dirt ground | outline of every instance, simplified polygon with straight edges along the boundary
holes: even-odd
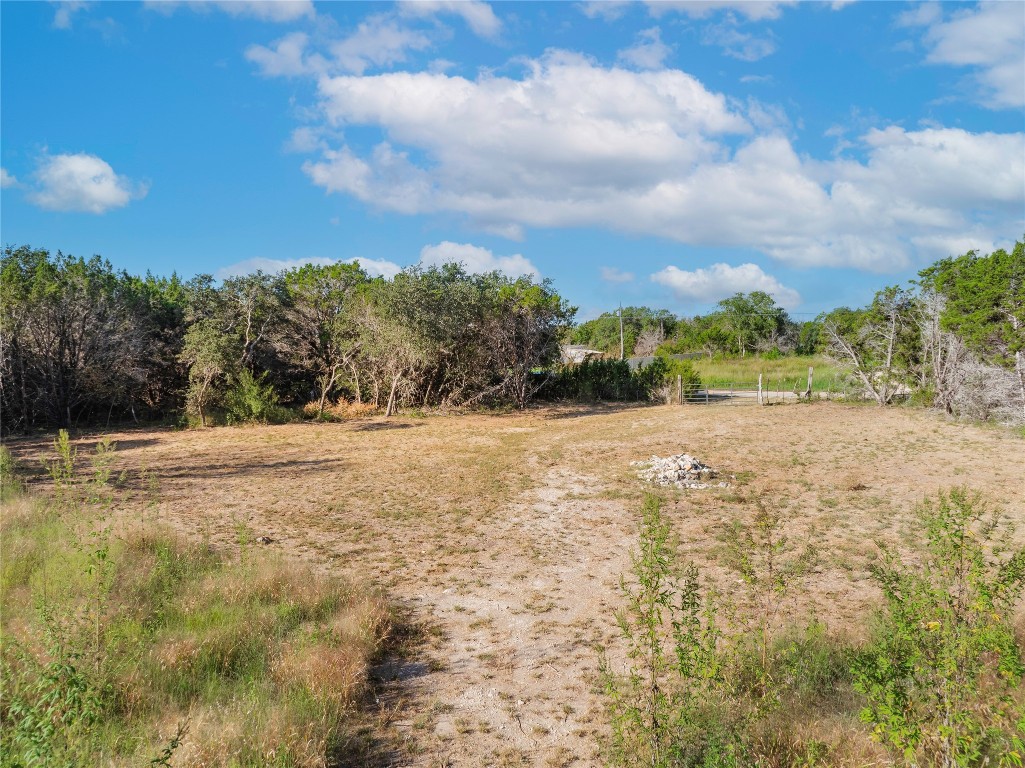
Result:
[[[641,501],[646,490],[630,461],[685,452],[736,478],[730,488],[662,492],[684,556],[699,563],[704,579],[728,590],[737,580],[718,559],[729,523],[748,518],[760,503],[782,513],[792,543],[813,542],[819,554],[818,566],[791,608],[798,619],[814,614],[833,631],[857,637],[878,597],[865,568],[879,541],[906,541],[915,505],[938,489],[962,484],[981,491],[1015,521],[1025,524],[1025,441],[1000,430],[952,423],[922,411],[817,403],[781,406],[550,407],[517,414],[379,418],[344,423],[117,433],[117,469],[127,469],[127,496],[119,506],[127,517],[153,517],[222,548],[240,548],[249,537],[270,536],[271,548],[352,580],[376,582],[428,629],[429,642],[378,673],[394,679],[381,706],[400,749],[396,761],[417,766],[599,765],[596,739],[604,730],[600,698],[594,693],[599,644],[618,641],[613,612],[622,602],[617,586],[636,543]],[[14,454],[33,467],[48,450],[46,439],[10,441]],[[94,438],[78,441],[84,456]]]

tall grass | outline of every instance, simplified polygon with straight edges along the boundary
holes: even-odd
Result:
[[[763,387],[774,389],[778,383],[781,389],[791,391],[796,385],[801,392],[806,388],[809,365],[814,368],[813,391],[822,392],[842,386],[843,372],[837,368],[833,361],[822,356],[787,356],[775,358],[765,358],[752,356],[743,358],[718,358],[693,360],[694,368],[705,385],[714,389],[728,388],[732,385],[737,388],[753,388],[757,386],[759,373],[763,374]]]
[[[83,480],[72,475],[61,505],[23,493],[14,481],[9,454],[0,459],[4,474],[4,513],[0,528],[0,606],[4,623],[0,646],[3,695],[0,704],[0,765],[170,765],[317,766],[335,762],[355,742],[370,665],[389,631],[389,608],[383,599],[371,590],[318,575],[265,552],[250,550],[236,560],[152,524],[112,525],[109,504],[90,502]]]

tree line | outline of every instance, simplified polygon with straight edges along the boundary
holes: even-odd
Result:
[[[701,353],[710,357],[743,357],[754,353],[766,356],[827,354],[845,368],[854,385],[882,406],[908,397],[921,404],[938,407],[950,414],[978,420],[1025,421],[1025,243],[1018,241],[1010,252],[1000,249],[984,255],[974,251],[941,260],[922,270],[908,286],[890,286],[878,291],[868,306],[858,308],[840,307],[805,322],[797,322],[765,292],[740,293],[719,302],[713,313],[682,319],[663,309],[631,306],[622,310],[623,345],[626,356],[669,355],[679,353]],[[610,312],[572,328],[570,340],[616,357],[620,349],[620,313]]]
[[[205,424],[213,417],[240,421],[272,417],[276,409],[313,404],[315,413],[337,398],[370,403],[391,413],[398,405],[525,405],[543,383],[532,373],[558,360],[560,339],[576,311],[544,280],[507,277],[499,273],[470,274],[458,265],[407,269],[392,279],[372,278],[356,264],[307,265],[271,275],[262,273],[229,278],[217,285],[209,274],[184,281],[178,277],[133,276],[97,256],[88,259],[26,247],[5,248],[0,286],[0,398],[5,432],[133,419],[169,419],[184,413]]]
[[[669,378],[696,376],[668,359],[678,352],[717,356],[827,354],[846,366],[853,381],[881,405],[905,397],[974,419],[1025,420],[1025,244],[1018,242],[1012,250],[947,258],[925,268],[911,285],[884,287],[865,308],[841,307],[800,323],[760,290],[723,299],[708,315],[684,318],[664,309],[629,307],[574,326],[575,311],[546,280],[469,273],[461,266],[411,267],[389,280],[371,277],[356,264],[307,265],[275,274],[259,273],[225,279],[134,276],[95,256],[88,259],[26,247],[6,247],[0,272],[0,418],[4,432],[139,420],[193,419],[197,422],[271,420],[296,407],[319,417],[338,399],[380,407],[389,415],[401,406],[523,406],[534,397],[656,397]],[[666,363],[645,372],[591,365],[581,369],[558,366],[561,342],[586,345],[614,357],[656,355]]]
[[[1011,252],[1001,249],[984,256],[972,250],[961,256],[943,259],[922,270],[909,286],[890,286],[878,292],[869,306],[859,309],[839,308],[820,317],[822,344],[831,355],[844,362],[865,391],[882,406],[899,397],[911,397],[924,404],[937,406],[950,414],[981,420],[992,418],[1020,422],[1025,421],[1025,242],[1017,242]]]
[[[719,302],[714,312],[689,318],[676,316],[666,309],[652,309],[648,307],[627,307],[615,312],[607,312],[594,319],[575,326],[569,336],[571,343],[589,346],[608,355],[619,356],[621,342],[625,356],[645,357],[658,354],[701,353],[710,357],[718,355],[745,357],[750,354],[812,354],[816,351],[818,324],[813,321],[801,323],[796,321],[765,292],[754,291],[750,293],[738,293]],[[620,312],[622,316],[622,340],[620,334]]]

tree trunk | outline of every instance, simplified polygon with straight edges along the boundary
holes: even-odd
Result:
[[[394,415],[394,408],[396,389],[401,376],[401,373],[393,377],[393,378],[385,415],[387,417]]]
[[[362,403],[360,382],[357,368],[354,364],[350,364],[350,369],[352,373],[354,385],[354,395],[356,404],[360,404]]]
[[[1023,416],[1025,416],[1025,357],[1021,351],[1015,352],[1016,370],[1018,376],[1020,393],[1021,394],[1022,402]]]

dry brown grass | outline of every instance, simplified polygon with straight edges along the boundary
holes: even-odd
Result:
[[[866,571],[877,541],[907,542],[914,508],[923,496],[963,483],[998,501],[1012,518],[1025,522],[1025,485],[1021,481],[1025,442],[1005,432],[949,422],[923,411],[815,403],[782,407],[546,407],[517,414],[348,419],[343,422],[186,431],[134,430],[112,435],[119,443],[118,468],[129,469],[125,508],[154,516],[194,539],[240,555],[238,527],[275,539],[271,546],[324,573],[381,584],[436,634],[420,656],[398,666],[388,718],[415,765],[552,764],[597,765],[594,736],[603,730],[600,703],[592,691],[598,642],[616,643],[617,580],[628,568],[644,486],[629,461],[685,451],[738,478],[729,489],[663,493],[684,556],[700,565],[704,578],[729,591],[737,579],[722,563],[723,537],[733,520],[747,520],[760,501],[782,511],[787,535],[797,544],[813,538],[821,557],[807,586],[786,607],[798,617],[817,616],[831,631],[858,639],[879,596]],[[794,733],[812,729],[838,751],[840,765],[865,765],[879,755],[859,726],[808,711]],[[305,604],[318,599],[301,580],[279,572],[262,587]],[[309,680],[325,674],[294,649],[279,662],[288,675]],[[14,440],[11,449],[30,465],[46,452],[46,440]],[[152,508],[142,504],[143,471],[155,477],[160,499]]]

